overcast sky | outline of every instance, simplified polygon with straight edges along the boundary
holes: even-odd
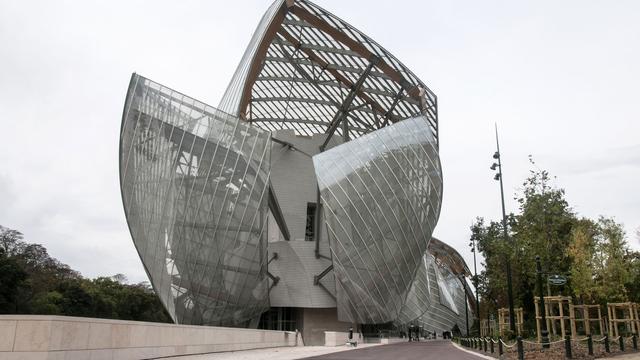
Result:
[[[469,227],[476,215],[496,219],[500,216],[499,189],[489,168],[494,150],[494,121],[499,124],[508,212],[517,210],[513,198],[530,169],[526,156],[531,153],[539,166],[557,177],[554,184],[566,189],[568,201],[579,214],[590,217],[611,216],[625,225],[630,243],[640,248],[634,234],[640,223],[640,1],[475,1],[412,1],[318,0],[319,5],[338,15],[376,40],[414,71],[438,96],[442,164],[444,173],[444,203],[435,235],[458,248],[468,260]],[[0,225],[23,231],[27,241],[46,245],[50,254],[90,277],[123,273],[133,282],[147,280],[127,228],[120,195],[118,173],[118,143],[122,109],[131,72],[135,72],[216,106],[269,0],[215,1],[0,1]]]

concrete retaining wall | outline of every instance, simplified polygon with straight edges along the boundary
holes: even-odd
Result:
[[[101,359],[144,359],[157,357],[287,346],[296,346],[296,333],[279,331],[215,327],[177,325],[170,324],[54,316],[14,315],[2,315],[0,319],[0,360],[14,360]]]
[[[406,338],[399,338],[394,337],[390,338],[382,338],[380,341],[381,344],[391,344],[403,342],[408,342],[408,339]]]
[[[349,341],[348,337],[349,333],[345,332],[325,331],[325,341],[324,346],[338,346],[345,345]],[[353,333],[352,341],[358,342],[362,342],[362,338],[361,334]]]

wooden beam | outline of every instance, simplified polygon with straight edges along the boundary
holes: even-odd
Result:
[[[285,1],[275,15],[266,29],[258,47],[251,62],[245,82],[240,101],[239,112],[240,118],[246,120],[247,116],[246,111],[248,105],[251,99],[251,92],[256,79],[262,68],[263,62],[268,49],[277,31],[280,27],[283,20],[293,4],[293,1]]]
[[[332,26],[324,20],[301,7],[295,5],[288,10],[303,20],[309,23],[330,36],[335,40],[345,45],[351,50],[359,54],[366,59],[370,59],[374,54],[370,51],[361,43],[353,39],[340,30]],[[419,87],[411,84],[402,76],[402,74],[388,64],[382,58],[377,65],[378,68],[401,86],[406,92],[410,96],[420,101],[420,91]]]
[[[337,80],[351,90],[355,84],[335,69],[330,68],[328,63],[318,56],[311,50],[303,47],[301,42],[287,31],[282,28],[277,31],[283,37],[292,45],[297,48],[307,56],[309,60],[317,64],[328,72]],[[376,101],[370,97],[361,89],[357,89],[356,95],[371,106],[373,110],[379,112],[383,117],[388,112]],[[388,117],[392,122],[396,122],[399,120],[389,112]]]
[[[320,147],[320,151],[323,152],[338,126],[341,123],[347,122],[347,115],[352,102],[356,96],[357,93],[369,74],[372,68],[379,62],[379,58],[373,55],[369,64],[365,70],[362,73],[356,83],[352,86],[350,91],[344,100],[329,126],[326,132],[328,135],[324,142]],[[348,124],[342,130],[348,133]],[[345,142],[348,140],[346,137]]]

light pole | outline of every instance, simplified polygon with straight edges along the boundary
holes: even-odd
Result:
[[[480,334],[480,314],[479,301],[478,284],[478,280],[476,260],[476,239],[472,237],[469,245],[473,254],[474,266],[474,279],[473,283],[475,288],[476,306],[476,319],[477,329]]]
[[[468,298],[468,293],[467,291],[465,279],[463,274],[459,274],[459,280],[461,281],[465,295],[465,310],[466,330],[466,336],[468,337],[470,336],[469,329],[468,308],[468,303],[469,305]]]
[[[499,162],[491,164],[491,170],[498,170],[494,177],[494,180],[499,180],[500,186],[503,219],[502,219],[504,243],[508,245],[507,221],[506,216],[503,185],[503,179],[501,161],[501,156],[499,146],[497,124],[495,128],[497,150],[492,157]],[[512,334],[516,335],[516,329],[514,308],[513,299],[512,281],[510,257],[506,260],[506,265],[509,309],[510,327]]]

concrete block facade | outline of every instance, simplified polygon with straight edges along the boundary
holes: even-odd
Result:
[[[302,334],[306,345],[325,345],[325,332],[346,332],[350,327],[357,328],[350,323],[339,321],[337,317],[337,308],[308,308],[303,310],[303,330]]]
[[[149,358],[274,347],[295,346],[302,341],[296,337],[295,332],[182,325],[57,316],[17,315],[2,315],[0,319],[0,359],[7,360],[108,359],[145,359]]]

